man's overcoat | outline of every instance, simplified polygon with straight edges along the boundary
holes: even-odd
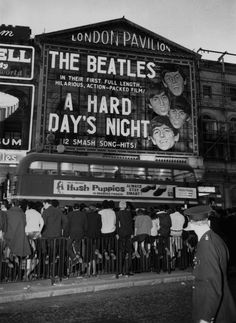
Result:
[[[211,322],[214,317],[214,323],[231,323],[236,322],[236,308],[227,281],[227,265],[229,257],[229,252],[223,240],[215,233],[211,229],[203,235],[198,243],[194,261],[194,269],[193,273],[195,277],[195,280],[193,288],[193,314],[194,322],[197,322],[201,319]]]
[[[8,246],[13,254],[20,257],[24,257],[31,254],[31,251],[29,243],[25,233],[26,218],[25,214],[21,208],[19,207],[12,207],[6,212],[7,214],[7,230],[4,237]]]

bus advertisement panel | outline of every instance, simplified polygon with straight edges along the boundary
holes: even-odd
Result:
[[[173,200],[174,198],[187,200],[190,199],[197,200],[197,191],[196,187],[179,187],[175,185],[171,185],[155,184],[151,186],[143,183],[130,183],[132,182],[125,183],[119,182],[113,183],[109,182],[81,181],[63,180],[53,180],[53,194],[66,197],[67,196],[85,196],[111,198],[129,198],[133,199],[137,198],[146,199],[156,199],[156,200],[160,199]]]
[[[55,138],[54,143],[72,147],[76,149],[98,150],[111,149],[118,153],[125,150],[131,151],[167,153],[174,154],[179,153],[192,154],[196,151],[195,137],[193,133],[194,125],[193,112],[196,104],[195,99],[194,65],[192,61],[185,59],[172,61],[158,56],[152,57],[138,56],[112,52],[98,52],[90,53],[86,50],[75,48],[65,48],[52,45],[46,45],[44,51],[44,59],[43,100],[42,105],[45,123],[45,138],[50,134],[54,134]]]
[[[161,196],[162,198],[173,199],[173,185],[157,185],[153,185],[153,189],[148,190],[146,189],[147,185],[143,184],[131,183],[126,183],[118,182],[114,183],[108,182],[81,181],[61,180],[54,180],[53,187],[53,194],[66,195],[78,195],[78,193],[82,196],[86,195],[97,196],[107,196],[105,197],[113,196],[127,198],[141,197],[148,198],[154,197]]]

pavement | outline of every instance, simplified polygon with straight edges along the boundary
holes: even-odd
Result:
[[[162,273],[158,274],[153,272],[145,273],[138,273],[131,276],[123,276],[118,278],[114,275],[106,274],[93,277],[73,277],[60,281],[56,281],[53,285],[50,279],[44,280],[37,280],[25,282],[4,283],[0,283],[0,303],[4,303],[27,300],[32,299],[66,295],[79,293],[94,292],[111,289],[115,289],[127,287],[142,286],[174,282],[178,282],[183,283],[187,281],[193,280],[193,276],[191,270],[187,269],[188,270],[177,270],[170,273]]]

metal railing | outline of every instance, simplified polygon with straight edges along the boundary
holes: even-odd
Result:
[[[0,283],[46,279],[51,279],[52,284],[57,280],[61,281],[64,278],[83,276],[92,276],[104,274],[113,274],[117,275],[122,274],[149,272],[153,271],[159,273],[162,271],[170,273],[175,269],[184,270],[192,266],[193,250],[182,237],[172,237],[166,238],[158,237],[146,242],[142,246],[139,242],[137,252],[135,252],[132,239],[119,239],[114,237],[110,238],[84,239],[77,241],[73,241],[67,238],[45,239],[40,238],[35,240],[30,240],[32,251],[32,255],[25,257],[18,257],[13,255],[10,250],[2,240],[0,243]]]

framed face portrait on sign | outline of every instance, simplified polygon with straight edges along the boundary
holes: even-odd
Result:
[[[171,149],[179,139],[179,135],[178,130],[174,128],[170,122],[168,117],[166,116],[157,116],[151,120],[151,133],[152,131],[151,137],[153,144],[157,146],[160,150],[166,150],[164,151]]]

